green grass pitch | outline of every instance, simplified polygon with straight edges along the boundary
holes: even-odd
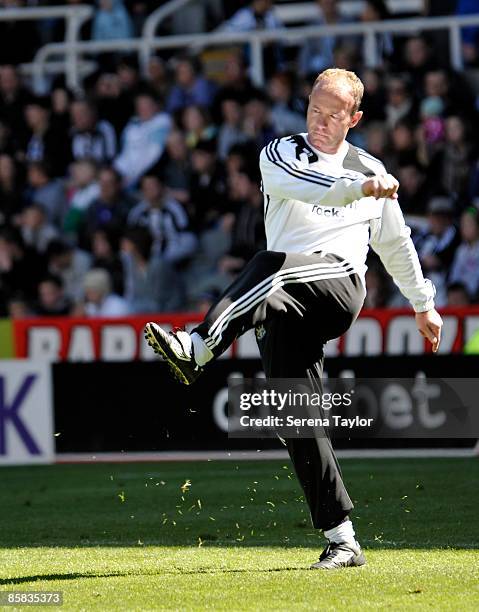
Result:
[[[327,573],[308,569],[323,547],[323,539],[311,527],[307,509],[289,462],[282,461],[70,465],[0,468],[0,591],[63,591],[65,610],[393,610],[479,610],[479,460],[472,458],[452,459],[387,459],[342,461],[343,473],[356,506],[352,518],[367,557],[367,566]]]

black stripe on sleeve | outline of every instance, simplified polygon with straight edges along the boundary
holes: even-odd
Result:
[[[276,154],[280,161],[287,164],[292,170],[297,172],[308,176],[312,178],[320,178],[331,182],[331,185],[338,180],[343,179],[347,179],[354,180],[355,177],[345,176],[347,175],[342,175],[338,177],[333,176],[322,173],[317,170],[304,169],[300,169],[293,166],[286,160],[280,155],[279,149],[280,139],[277,139],[274,141]]]
[[[282,158],[279,152],[279,139],[270,144],[275,144],[274,149],[276,155],[279,161],[288,166],[291,171],[296,173],[298,177],[307,180],[306,177],[309,177],[316,180],[311,180],[311,182],[316,182],[318,180],[326,181],[329,187],[333,185],[337,181],[341,179],[345,179],[354,180],[353,177],[343,175],[339,177],[333,177],[329,175],[326,175],[315,170],[301,170],[289,164],[286,160]],[[316,183],[319,184],[325,185],[324,181],[323,183]],[[298,176],[303,174],[303,177]]]
[[[321,178],[319,179],[327,181],[332,184],[339,179],[324,174],[314,170],[310,170],[304,169],[301,170],[293,166],[286,161],[281,155],[279,151],[279,146],[280,142],[278,138],[277,140],[273,142],[277,144],[274,145],[274,150],[278,160],[285,164],[287,164],[290,169],[297,173],[302,174],[311,178],[316,179]]]
[[[269,160],[287,173],[296,178],[298,178],[310,183],[320,185],[327,187],[331,187],[331,183],[324,182],[323,180],[314,180],[303,175],[294,170],[284,162],[276,159],[274,157],[272,146],[274,140],[266,149],[266,154]]]

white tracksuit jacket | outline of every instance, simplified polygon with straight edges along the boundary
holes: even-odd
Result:
[[[404,296],[409,300],[416,312],[424,312],[434,307],[435,289],[431,282],[423,277],[417,253],[410,237],[410,233],[397,200],[365,197],[361,187],[367,176],[387,173],[382,163],[364,151],[345,142],[336,154],[325,154],[313,147],[304,133],[274,140],[262,150],[260,158],[267,244],[268,250],[309,254],[320,251],[337,255],[349,262],[364,282],[369,245],[374,249]]]

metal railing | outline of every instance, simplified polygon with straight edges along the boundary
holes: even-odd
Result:
[[[276,3],[273,9],[279,18],[285,25],[309,21],[316,19],[318,15],[318,7],[315,1],[304,2],[292,1],[281,3]],[[171,0],[167,4],[162,6],[157,9],[149,16],[144,25],[142,36],[144,38],[152,39],[159,24],[167,18],[171,16],[176,12],[192,4],[200,2],[202,0]],[[394,14],[398,14],[408,12],[415,12],[420,13],[424,4],[423,0],[387,0],[387,5],[390,11]],[[341,0],[338,5],[340,14],[346,16],[351,17],[358,16],[361,12],[364,5],[356,0]]]
[[[286,24],[311,21],[317,18],[318,12],[317,2],[294,2],[275,4],[275,12],[283,23]],[[396,15],[407,12],[416,13],[420,14],[424,6],[423,0],[387,0],[386,4],[391,12]],[[341,0],[338,4],[339,11],[341,15],[349,17],[355,17],[359,15],[363,8],[363,3],[356,0]]]
[[[155,33],[160,23],[178,11],[184,8],[196,0],[171,0],[167,4],[159,7],[149,15],[143,27],[141,39],[145,44],[141,46],[140,53],[140,62],[142,66],[146,66],[150,56],[152,47],[151,44],[155,37]]]
[[[377,60],[377,34],[388,33],[411,35],[422,31],[449,30],[449,49],[452,67],[460,71],[463,67],[463,61],[461,45],[461,27],[470,26],[479,26],[479,14],[471,16],[438,17],[399,19],[375,22],[344,24],[332,26],[311,26],[278,30],[268,30],[239,33],[225,32],[217,32],[204,34],[172,36],[110,41],[91,41],[67,43],[51,43],[39,50],[34,59],[34,72],[37,82],[44,79],[49,57],[60,54],[67,54],[70,59],[66,65],[67,84],[74,89],[78,89],[80,85],[77,66],[73,66],[73,58],[77,59],[86,54],[108,52],[137,52],[144,63],[152,51],[162,49],[189,49],[197,52],[204,48],[242,44],[250,45],[251,77],[257,85],[264,85],[263,47],[269,43],[279,42],[283,44],[300,44],[308,38],[335,35],[364,35],[366,39],[366,53],[365,62],[368,67],[375,67]]]
[[[156,9],[147,19],[143,28],[141,37],[144,43],[141,49],[140,57],[141,63],[144,67],[150,56],[153,42],[159,25],[166,19],[182,9],[186,8],[202,0],[171,0],[167,4]],[[281,22],[287,25],[301,22],[314,21],[318,16],[318,7],[316,2],[297,2],[293,1],[274,5],[274,10]],[[423,0],[388,0],[387,4],[392,13],[397,14],[408,11],[420,11],[423,6]],[[342,0],[339,5],[340,14],[350,17],[359,16],[363,7],[361,2],[346,0]]]
[[[79,5],[75,6],[63,6],[31,8],[6,8],[0,9],[0,21],[36,20],[62,18],[65,20],[65,43],[69,47],[64,51],[65,57],[65,62],[52,62],[44,68],[48,72],[55,72],[64,71],[68,74],[75,75],[71,77],[71,81],[78,81],[78,74],[79,67],[77,55],[74,50],[74,46],[79,40],[81,28],[85,22],[91,18],[93,14],[93,7],[86,5]],[[32,64],[22,64],[21,71],[25,74],[32,74],[34,71]],[[23,42],[19,40],[19,45]]]

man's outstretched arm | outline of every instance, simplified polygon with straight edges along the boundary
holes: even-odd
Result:
[[[371,235],[370,244],[379,256],[385,267],[402,293],[411,303],[416,313],[416,322],[419,332],[431,342],[434,353],[439,349],[441,335],[442,319],[435,309],[434,304],[435,289],[430,280],[424,278],[417,253],[410,236],[410,229],[405,223],[403,215],[396,199],[391,199],[384,203],[382,218],[371,220]]]
[[[344,175],[348,173],[340,166],[333,172],[330,165],[318,166],[313,170],[307,161],[297,158],[295,144],[287,139],[277,139],[265,147],[260,154],[260,166],[263,184],[263,192],[271,196],[282,199],[291,199],[323,206],[344,206],[362,198],[371,196],[377,198],[391,197],[395,199],[398,186],[398,181],[391,175],[387,174],[375,176],[368,178],[349,178]]]

